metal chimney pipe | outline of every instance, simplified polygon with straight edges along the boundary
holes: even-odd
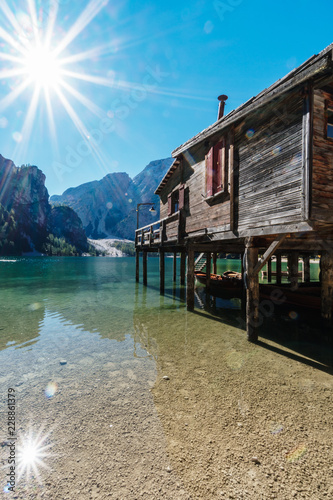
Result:
[[[218,112],[218,116],[217,118],[218,120],[223,117],[224,114],[225,102],[228,98],[228,96],[226,95],[221,95],[218,97],[219,105]]]

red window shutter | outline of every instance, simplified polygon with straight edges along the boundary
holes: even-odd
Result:
[[[207,196],[212,196],[213,194],[213,149],[215,148],[211,148],[206,156],[206,176]]]
[[[172,194],[171,192],[168,196],[168,216],[172,214]]]
[[[185,186],[183,185],[181,185],[179,189],[179,210],[183,209],[185,204]]]

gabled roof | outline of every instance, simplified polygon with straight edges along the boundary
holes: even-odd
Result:
[[[324,71],[332,67],[333,55],[333,42],[317,55],[311,57],[301,65],[293,70],[284,77],[280,79],[269,87],[247,101],[195,136],[177,148],[172,152],[172,156],[176,158],[175,162],[171,166],[169,170],[154,193],[158,195],[178,165],[180,155],[209,137],[229,126],[236,121],[243,118],[249,113],[279,96],[296,86],[304,82],[315,75]]]

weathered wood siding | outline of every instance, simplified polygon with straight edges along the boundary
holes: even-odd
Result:
[[[206,171],[205,160],[202,161],[196,164],[193,173],[187,182],[189,189],[189,214],[186,220],[186,231],[188,233],[197,231],[201,229],[226,225],[226,229],[229,229],[230,219],[230,196],[226,193],[224,200],[214,205],[210,205],[205,201],[206,191],[205,179]]]
[[[201,146],[200,151],[192,152],[192,156],[187,159],[184,158],[181,165],[175,172],[161,193],[161,200],[160,209],[161,219],[167,217],[168,209],[167,197],[169,193],[179,188],[181,184],[185,184],[185,202],[186,224],[186,233],[192,233],[207,228],[212,228],[224,225],[227,231],[230,225],[230,196],[227,192],[219,203],[209,204],[205,201],[206,193],[206,180],[205,149]],[[169,224],[167,226],[167,236],[169,233],[168,228]],[[171,231],[174,232],[174,226]],[[170,231],[173,223],[170,226]]]
[[[182,178],[182,167],[179,166],[173,174],[169,180],[165,187],[162,191],[160,195],[160,218],[163,219],[167,218],[168,214],[168,194],[172,192],[180,186]]]
[[[298,221],[302,220],[303,172],[302,143],[302,126],[304,102],[301,92],[297,90],[278,104],[272,103],[262,111],[251,115],[235,128],[235,151],[239,174],[237,211],[238,225],[239,229],[248,228],[258,228],[266,226]]]
[[[318,89],[314,89],[313,102],[313,152],[312,175],[312,197],[311,218],[320,221],[333,222],[333,140],[326,137],[326,111],[327,107],[333,108],[333,87],[331,92]]]

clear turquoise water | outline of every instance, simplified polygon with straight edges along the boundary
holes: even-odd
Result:
[[[103,405],[104,393],[109,403],[103,409],[112,422],[112,413],[126,411],[118,408],[126,402],[132,407],[141,405],[141,397],[154,387],[158,412],[164,425],[171,400],[163,401],[163,393],[159,392],[159,376],[167,374],[177,380],[180,386],[172,395],[172,408],[177,409],[179,401],[195,392],[198,404],[207,404],[207,387],[217,402],[225,397],[226,386],[217,382],[227,374],[231,377],[229,387],[238,379],[245,383],[255,373],[259,374],[258,384],[264,377],[266,371],[277,382],[289,379],[293,363],[297,363],[297,370],[309,381],[314,366],[319,384],[327,384],[326,374],[327,366],[332,362],[331,353],[314,339],[304,338],[304,332],[309,320],[305,313],[287,309],[276,311],[265,322],[260,331],[261,345],[255,346],[247,343],[242,321],[241,303],[239,299],[224,300],[205,297],[204,290],[197,292],[195,313],[186,311],[184,288],[172,285],[172,258],[166,258],[166,285],[164,297],[159,294],[159,260],[153,256],[148,259],[148,287],[135,283],[135,260],[131,258],[43,258],[4,259],[0,261],[0,384],[2,388],[14,387],[18,394],[19,402],[17,415],[19,428],[23,431],[31,420],[37,429],[42,425],[50,426],[61,421],[63,426],[62,440],[69,439],[66,429],[70,420],[74,432],[83,408],[89,408],[89,417],[85,421],[89,433],[88,422],[100,415],[95,408],[97,392],[99,405]],[[229,269],[240,270],[240,261],[219,261],[219,273]],[[205,426],[215,425],[213,419],[217,408],[201,423]],[[1,422],[5,421],[4,406],[0,412]],[[195,387],[190,386],[195,377]],[[179,446],[187,445],[180,440]]]
[[[60,355],[64,346],[72,340],[88,335],[92,346],[104,339],[121,342],[134,336],[133,317],[143,309],[164,314],[167,322],[170,314],[176,312],[181,315],[185,313],[185,290],[172,284],[172,258],[166,258],[166,288],[164,297],[159,295],[159,283],[158,258],[152,257],[148,259],[148,288],[135,283],[135,263],[133,258],[51,258],[31,258],[3,259],[0,263],[0,351],[6,351],[6,355],[18,350],[34,350],[40,342],[50,342],[58,347]],[[214,304],[214,313],[218,313],[220,318],[230,315],[230,309],[240,309],[240,301],[231,301],[218,299]],[[218,272],[221,273],[228,269],[239,271],[241,266],[238,260],[218,260]],[[198,293],[196,304],[199,309],[206,308],[209,315],[213,310],[202,303],[202,296]],[[234,312],[231,317],[236,327],[239,323],[240,312]],[[318,266],[314,266],[312,272],[314,279],[318,273]],[[177,264],[179,270],[179,260]]]

